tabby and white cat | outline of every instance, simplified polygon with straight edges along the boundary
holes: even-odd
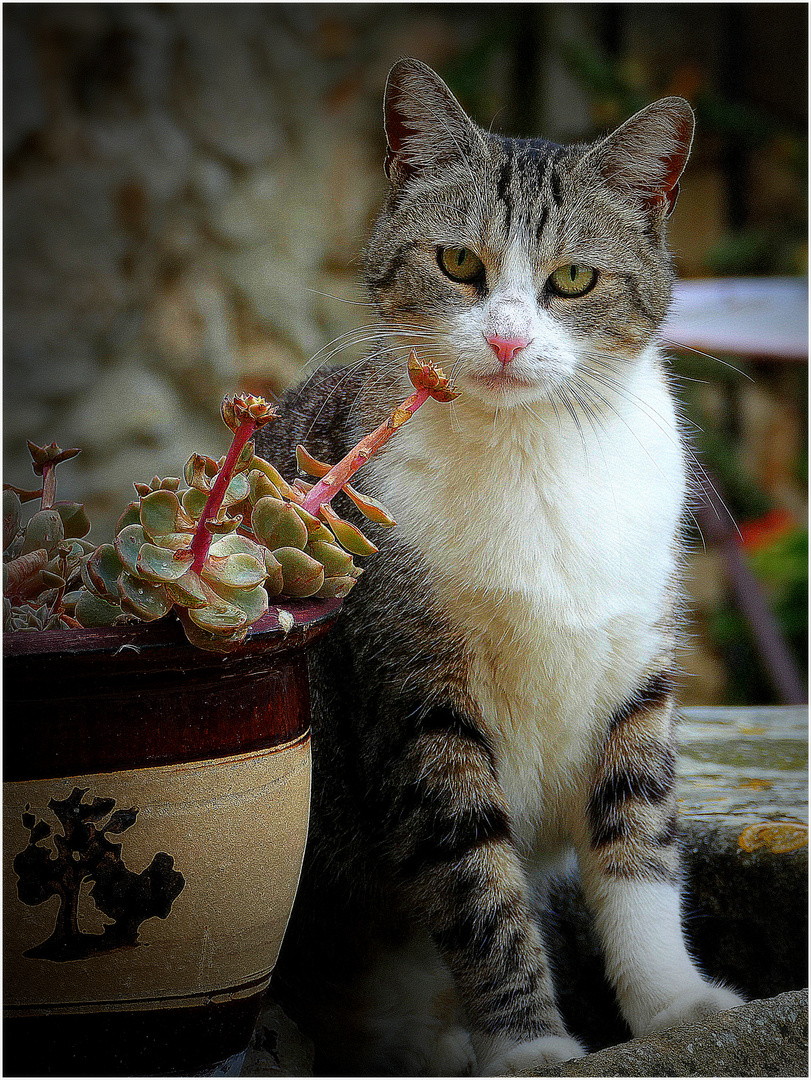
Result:
[[[375,537],[381,546],[313,663],[314,798],[310,839],[298,901],[278,967],[276,987],[291,1013],[315,1036],[318,1072],[336,1075],[499,1075],[583,1054],[560,1018],[534,906],[537,879],[561,868],[573,850],[623,1014],[636,1035],[732,1007],[741,999],[701,977],[684,945],[680,923],[674,781],[673,682],[680,554],[677,537],[686,491],[684,452],[655,337],[670,298],[672,269],[663,234],[693,137],[692,110],[678,97],[655,102],[595,145],[562,147],[540,140],[505,139],[475,127],[437,74],[416,60],[401,60],[390,72],[385,100],[389,193],[366,252],[366,280],[380,320],[372,353],[354,368],[335,370],[287,399],[291,415],[260,439],[260,450],[288,463],[299,440],[320,458],[334,462],[411,390],[404,371],[410,348],[449,371],[462,394],[451,406],[429,401],[364,470],[361,486],[387,503],[399,525]]]

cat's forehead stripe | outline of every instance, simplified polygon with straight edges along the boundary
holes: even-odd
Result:
[[[544,206],[541,212],[541,216],[536,229],[536,241],[540,242],[547,220],[548,220],[549,210],[548,206]]]
[[[504,147],[505,156],[500,168],[496,185],[496,192],[498,197],[504,205],[505,211],[505,232],[509,234],[511,224],[512,208],[511,186],[512,170],[512,151],[508,142]]]
[[[518,220],[527,232],[534,231],[536,242],[540,240],[549,219],[550,206],[559,207],[563,201],[563,186],[557,165],[566,148],[542,139],[511,139],[500,136],[492,136],[495,150],[499,158],[495,175],[495,195],[503,209],[503,227],[505,236],[509,236],[514,220]],[[545,188],[549,193],[549,203],[541,205],[538,196]]]

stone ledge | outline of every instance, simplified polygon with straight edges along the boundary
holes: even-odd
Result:
[[[541,1070],[516,1074],[524,1076],[601,1077],[754,1077],[759,1076],[808,1077],[808,990],[785,992],[770,999],[756,1001],[707,1019],[629,1041],[580,1058]]]

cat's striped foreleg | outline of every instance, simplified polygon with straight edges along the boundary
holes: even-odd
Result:
[[[666,673],[650,677],[633,701],[613,714],[591,787],[579,849],[583,885],[602,942],[608,976],[615,985],[622,1011],[634,1034],[641,1034],[726,1009],[742,1002],[734,993],[705,981],[687,950],[681,926],[675,784],[674,711],[671,680]]]
[[[512,839],[507,805],[498,783],[493,754],[475,724],[452,709],[434,709],[397,765],[396,787],[400,794],[391,808],[388,834],[395,873],[409,902],[453,974],[458,993],[468,1016],[481,1073],[495,1076],[511,1067],[568,1059],[583,1052],[569,1036],[555,1004],[551,976],[540,935],[529,906],[526,881]]]

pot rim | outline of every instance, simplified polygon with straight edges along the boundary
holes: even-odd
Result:
[[[186,647],[191,655],[213,659],[260,651],[265,654],[282,651],[299,645],[327,630],[340,613],[343,603],[341,599],[331,598],[325,599],[308,598],[304,599],[286,599],[280,604],[271,603],[267,613],[251,627],[245,640],[228,653],[209,652],[189,643],[178,620],[169,616],[153,623],[81,629],[3,632],[3,657],[31,657],[39,655],[104,654],[112,655],[125,650],[136,650],[140,655],[169,646]],[[293,621],[285,626],[280,619],[281,613],[287,613]]]

